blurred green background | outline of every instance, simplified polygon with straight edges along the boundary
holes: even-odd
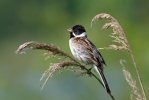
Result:
[[[149,94],[149,72],[148,74],[149,68],[149,27],[149,1],[145,0],[113,0],[115,1],[107,0],[65,0],[61,1],[55,0],[0,0],[0,44],[1,48],[0,53],[0,100],[100,100],[109,100],[111,99],[103,88],[94,78],[87,76],[80,77],[76,77],[74,73],[66,71],[64,71],[60,74],[56,73],[48,82],[42,91],[40,89],[39,82],[40,78],[43,73],[48,67],[51,62],[59,62],[55,59],[44,60],[45,56],[43,56],[44,51],[38,51],[40,50],[33,51],[29,50],[26,54],[20,55],[15,53],[15,51],[22,43],[30,41],[36,41],[44,43],[51,43],[57,46],[66,52],[70,53],[68,41],[69,39],[69,34],[66,30],[76,24],[81,24],[85,27],[88,34],[88,38],[98,47],[104,47],[112,44],[109,35],[112,32],[111,29],[107,30],[101,30],[102,25],[107,21],[98,21],[94,23],[92,28],[90,28],[90,22],[93,17],[97,14],[102,13],[108,13],[115,17],[121,25],[125,32],[136,60],[139,71],[147,94]],[[122,67],[119,63],[119,59],[124,59],[128,61],[125,63],[126,69],[130,71],[137,85],[141,91],[140,87],[135,70],[130,57],[128,53],[119,51],[107,50],[100,50],[108,66],[108,67],[105,66],[104,72],[112,92],[116,100],[129,100],[130,98],[131,89],[125,80],[122,73]]]

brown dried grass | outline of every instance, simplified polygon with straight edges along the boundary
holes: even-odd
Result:
[[[110,15],[105,13],[100,13],[102,14],[99,14],[94,17],[93,18],[91,21],[91,27],[94,21],[95,22],[97,20],[108,19],[109,22],[104,24],[103,27],[103,29],[112,28],[113,32],[113,33],[110,34],[110,37],[113,38],[113,42],[111,43],[114,43],[114,44],[112,44],[107,47],[99,48],[100,49],[105,49],[110,50],[108,49],[115,50],[125,51],[129,52],[130,56],[131,56],[132,60],[133,63],[137,74],[141,89],[142,89],[142,94],[144,95],[140,95],[139,91],[135,88],[137,88],[136,85],[135,83],[134,85],[135,81],[134,83],[132,77],[129,77],[130,75],[129,71],[126,71],[123,66],[123,70],[124,76],[127,81],[132,88],[133,90],[133,94],[135,95],[139,95],[137,96],[136,96],[135,100],[147,100],[146,95],[146,94],[141,78],[137,67],[136,64],[133,54],[131,50],[127,39],[125,33],[120,25],[116,19]],[[118,45],[114,45],[116,44],[115,43],[118,43]],[[133,83],[134,84],[131,84],[129,83]],[[128,75],[128,76],[126,75],[127,73]],[[137,92],[135,91],[137,90]],[[140,97],[141,96],[143,97]],[[141,98],[143,99],[140,99]]]
[[[16,53],[22,54],[23,52],[24,54],[27,49],[33,49],[33,50],[37,49],[50,51],[49,52],[45,54],[49,56],[46,58],[53,57],[57,56],[64,57],[66,58],[62,60],[64,61],[59,61],[58,63],[54,63],[50,65],[48,69],[45,71],[40,79],[40,84],[42,90],[43,88],[48,81],[53,75],[55,72],[60,71],[65,68],[66,70],[70,71],[77,72],[77,76],[82,76],[88,74],[90,76],[92,76],[104,87],[102,83],[98,77],[92,73],[93,72],[88,73],[89,71],[86,67],[85,69],[85,65],[81,64],[70,56],[70,55],[64,52],[57,47],[51,44],[51,45],[46,44],[42,43],[37,43],[39,42],[30,41],[32,42],[27,42],[19,46],[19,47],[16,51]],[[113,100],[115,100],[111,93],[108,93],[109,95],[112,99]],[[46,76],[46,78],[43,84],[41,84],[42,80],[45,78]]]
[[[136,83],[133,79],[130,72],[127,70],[126,69],[123,63],[123,62],[127,62],[124,60],[120,60],[120,64],[122,65],[123,69],[122,68],[123,74],[126,80],[132,89],[132,94],[130,96],[131,100],[145,100],[145,98],[143,98],[143,97],[140,93],[138,87],[137,88]]]

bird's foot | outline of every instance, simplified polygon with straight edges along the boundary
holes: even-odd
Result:
[[[93,68],[91,68],[87,70],[87,74],[91,77],[91,69]]]
[[[86,65],[87,64],[81,64],[81,70],[84,70]]]

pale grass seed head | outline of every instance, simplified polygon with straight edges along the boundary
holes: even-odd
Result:
[[[119,23],[118,23],[116,19],[114,19],[111,15],[103,13],[102,13],[97,15],[92,19],[91,24],[92,27],[93,22],[97,20],[108,19],[109,21],[109,22],[104,24],[103,27],[103,29],[112,28],[113,32],[113,34],[112,32],[109,36],[114,39],[113,42],[120,44],[118,45],[112,44],[108,46],[110,47],[98,48],[99,49],[108,49],[119,50],[126,51],[130,51],[129,45],[128,44],[127,39],[123,30]]]
[[[113,31],[114,32],[109,35],[112,39],[113,37],[113,41],[111,42],[115,43],[108,46],[109,47],[99,48],[100,49],[110,49],[115,50],[128,51],[130,54],[133,61],[134,66],[138,76],[138,79],[140,83],[143,94],[143,96],[141,95],[140,94],[135,82],[133,80],[131,76],[130,72],[125,69],[124,70],[124,66],[123,66],[123,70],[124,76],[127,82],[129,83],[130,87],[132,87],[132,93],[135,95],[131,95],[131,99],[138,100],[147,100],[146,98],[146,94],[144,90],[144,89],[139,73],[137,69],[136,63],[134,59],[134,57],[131,50],[127,39],[125,33],[120,25],[115,18],[110,15],[105,13],[103,13],[96,15],[91,21],[91,27],[93,23],[93,22],[97,20],[108,19],[109,22],[104,24],[103,27],[103,29],[112,28]],[[122,63],[120,64],[124,65]],[[116,45],[117,44],[119,45]]]
[[[80,71],[80,68],[77,63],[76,63],[72,61],[62,61],[62,62],[50,64],[49,68],[45,71],[40,79],[40,82],[41,83],[43,79],[43,78],[47,76],[47,77],[42,85],[40,83],[40,85],[42,90],[43,88],[48,81],[50,77],[51,78],[55,72],[59,71],[59,74],[64,68],[69,71],[78,72],[79,69]],[[73,67],[74,65],[76,67]],[[71,65],[72,67],[70,67]]]
[[[124,60],[120,60],[120,64],[121,64],[123,68],[122,72],[123,70],[123,74],[126,80],[132,89],[132,94],[130,96],[131,99],[134,100],[145,100],[141,94],[140,95],[139,90],[136,85],[136,81],[134,81],[129,71],[127,70],[126,69],[123,63],[123,62],[127,62]]]
[[[68,71],[72,71],[77,73],[77,76],[82,76],[84,72],[80,69],[84,67],[85,66],[81,64],[74,59],[66,53],[61,50],[57,47],[52,44],[48,45],[49,44],[40,43],[33,41],[29,42],[27,42],[19,46],[19,47],[16,51],[16,53],[21,53],[19,54],[25,53],[25,50],[29,49],[33,49],[48,50],[48,52],[43,54],[47,56],[46,59],[51,58],[58,56],[60,56],[59,59],[60,61],[60,57],[64,57],[67,58],[62,61],[57,62],[59,63],[51,63],[49,67],[43,74],[40,80],[40,82],[42,81],[44,77],[47,77],[42,85],[40,84],[42,90],[43,88],[48,81],[50,77],[51,78],[55,72],[59,71],[60,72],[63,70],[61,69],[66,69]]]

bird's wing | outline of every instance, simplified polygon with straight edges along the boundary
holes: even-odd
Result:
[[[102,56],[97,49],[93,43],[85,37],[79,37],[75,39],[74,42],[76,41],[78,44],[83,45],[82,49],[83,49],[88,52],[88,53],[92,59],[92,62],[96,65],[102,67],[103,64],[107,65],[106,64]]]
[[[98,50],[97,49],[95,45],[89,40],[87,41],[89,41],[91,46],[92,46],[91,49],[92,49],[93,55],[99,62],[106,65],[106,64],[102,56]]]

